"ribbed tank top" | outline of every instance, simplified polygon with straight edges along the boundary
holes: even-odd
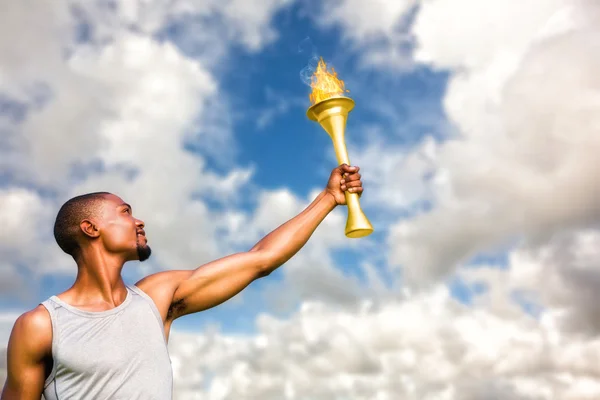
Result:
[[[53,368],[45,383],[44,390],[44,400],[171,400],[173,391],[173,376],[162,319],[152,299],[140,289],[135,286],[127,286],[127,295],[125,301],[116,308],[100,312],[91,312],[78,309],[53,296],[41,303],[47,308],[51,317],[53,335],[52,346]]]

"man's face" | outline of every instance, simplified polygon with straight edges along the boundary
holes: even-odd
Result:
[[[103,206],[102,220],[100,224],[100,237],[106,250],[112,253],[117,253],[124,254],[127,261],[132,260],[144,261],[149,258],[151,254],[151,250],[147,243],[144,229],[144,222],[133,217],[131,206],[117,196],[111,194],[106,196],[106,200]]]

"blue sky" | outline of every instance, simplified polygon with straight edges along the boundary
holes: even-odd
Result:
[[[306,197],[313,188],[323,184],[335,163],[333,148],[329,137],[320,127],[306,118],[310,88],[300,80],[300,71],[307,65],[310,55],[306,48],[312,48],[334,67],[351,91],[350,95],[357,104],[350,116],[347,129],[347,142],[359,146],[368,140],[369,127],[376,127],[385,143],[411,148],[428,133],[443,139],[445,119],[441,104],[448,73],[434,71],[421,65],[409,73],[360,67],[360,52],[351,50],[344,42],[339,29],[318,27],[312,20],[299,16],[299,7],[292,7],[280,12],[273,19],[279,38],[257,53],[250,53],[239,48],[231,53],[225,64],[216,66],[215,70],[224,94],[238,115],[233,118],[233,130],[237,148],[235,162],[256,168],[251,183],[267,189],[286,187],[299,196]],[[260,294],[266,285],[274,285],[283,278],[281,268],[266,279],[253,283],[244,295],[244,304],[225,304],[196,316],[191,316],[177,322],[178,326],[192,329],[216,322],[226,330],[240,331],[252,330],[256,315],[269,307],[269,298]],[[343,273],[357,276],[366,284],[357,263],[366,257],[361,251],[341,250],[334,256]],[[385,238],[387,227],[378,225],[372,238],[380,242]],[[363,208],[371,218],[379,216],[376,205]],[[376,112],[381,102],[389,106],[388,115]],[[365,188],[369,188],[369,170],[364,170],[363,177]],[[266,113],[272,115],[264,127],[258,122]],[[165,35],[177,44],[177,37]],[[374,260],[382,264],[386,260]]]
[[[360,49],[353,49],[343,38],[339,28],[318,26],[312,19],[302,15],[300,6],[290,6],[277,13],[273,19],[273,27],[279,37],[258,51],[250,51],[243,46],[233,46],[224,59],[210,67],[218,81],[218,96],[228,104],[230,113],[224,117],[232,127],[233,141],[230,156],[225,158],[204,149],[201,138],[187,143],[189,151],[207,157],[209,169],[226,172],[233,164],[253,169],[251,184],[264,190],[284,188],[305,199],[315,187],[324,186],[330,171],[335,165],[333,148],[330,139],[320,127],[306,118],[310,88],[300,80],[300,71],[307,65],[310,55],[306,49],[311,48],[337,70],[357,104],[350,117],[347,129],[347,143],[358,148],[368,142],[371,131],[387,144],[409,149],[429,134],[442,140],[446,129],[441,100],[446,85],[447,73],[433,71],[425,66],[417,66],[411,71],[395,71],[391,68],[362,67]],[[227,304],[199,315],[188,317],[177,324],[183,328],[196,328],[218,321],[225,329],[250,330],[256,314],[269,305],[261,294],[263,287],[283,279],[279,270],[266,280],[253,283],[244,296],[244,303]],[[52,274],[41,279],[38,292],[26,302],[2,298],[2,308],[30,308],[40,301],[69,287],[73,277]],[[174,22],[155,34],[157,40],[174,43],[182,53],[194,59],[202,50],[191,44],[185,23]],[[366,256],[359,250],[338,250],[333,257],[345,274],[355,275],[364,282],[364,277],[357,266]],[[81,45],[94,39],[93,27],[80,15],[80,22],[75,33]],[[237,195],[245,211],[251,212],[257,201],[250,193],[241,191]],[[365,205],[364,210],[374,221],[386,218],[388,214],[379,212],[377,205]],[[140,277],[135,265],[127,265],[123,274],[131,284]],[[8,100],[3,109],[4,116],[15,115],[20,108],[17,102]],[[381,242],[387,234],[387,227],[380,224],[370,239]],[[369,169],[362,171],[367,197],[369,188]],[[210,205],[217,210],[222,206],[216,201]],[[351,160],[358,158],[358,154],[350,153]],[[135,205],[136,198],[127,199]],[[4,178],[4,185],[12,183]],[[373,260],[382,264],[385,260]]]

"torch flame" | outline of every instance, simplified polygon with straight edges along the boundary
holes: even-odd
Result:
[[[329,98],[343,96],[345,92],[349,92],[345,87],[344,81],[339,79],[333,67],[331,67],[331,71],[328,72],[327,65],[321,57],[316,69],[311,79],[312,92],[309,96],[310,100],[313,105]]]

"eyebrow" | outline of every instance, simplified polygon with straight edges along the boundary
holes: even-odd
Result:
[[[121,204],[117,207],[121,207],[123,206],[128,207],[131,211],[132,209],[132,207],[127,203],[123,203]]]

